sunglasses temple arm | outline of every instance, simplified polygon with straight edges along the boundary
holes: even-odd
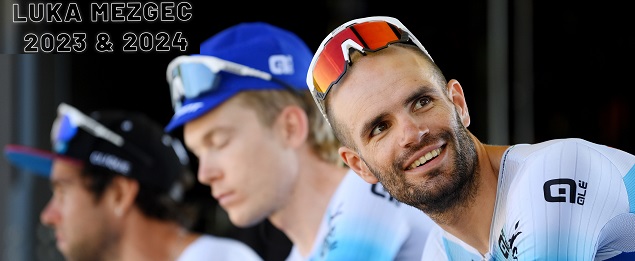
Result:
[[[225,68],[222,68],[225,70],[232,73],[243,76],[249,76],[259,78],[265,80],[270,80],[273,78],[272,77],[269,73],[265,72],[242,65],[235,63],[227,61],[225,61]]]

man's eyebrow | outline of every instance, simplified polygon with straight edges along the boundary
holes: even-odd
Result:
[[[418,99],[423,96],[430,95],[435,92],[435,88],[425,85],[419,87],[403,100],[402,105],[403,107],[407,107]],[[359,135],[363,140],[366,139],[366,134],[370,132],[374,127],[381,122],[384,118],[388,116],[388,113],[382,113],[365,122],[359,133]]]
[[[359,136],[363,139],[361,140],[365,140],[367,135],[366,134],[368,133],[378,124],[389,114],[385,113],[381,113],[375,117],[365,122],[362,126],[363,126],[360,131]]]
[[[427,86],[422,86],[418,88],[413,92],[403,101],[402,105],[403,107],[407,107],[418,99],[423,96],[429,96],[435,92],[434,88]]]
[[[208,141],[217,133],[223,128],[218,126],[212,126],[214,127],[210,128],[203,134],[202,139],[204,141]]]
[[[211,128],[207,131],[204,133],[202,141],[211,141],[212,138],[216,135],[218,135],[224,133],[231,133],[233,129],[232,127],[224,125],[218,125]]]
[[[65,178],[60,178],[56,179],[51,179],[50,182],[50,186],[53,187],[60,186],[62,185],[71,183],[71,179]]]
[[[213,129],[208,129],[203,135],[201,140],[205,142],[209,141],[213,136],[216,130],[215,128],[211,128]]]

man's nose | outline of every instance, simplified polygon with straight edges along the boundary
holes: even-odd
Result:
[[[206,153],[199,157],[199,164],[198,168],[197,177],[200,183],[210,185],[216,180],[222,176],[222,172],[219,166],[211,159],[212,155]]]
[[[40,222],[45,225],[51,227],[57,222],[59,221],[60,217],[59,212],[56,210],[52,199],[50,199],[40,214]]]
[[[402,131],[401,129],[402,135],[399,144],[402,147],[407,147],[411,146],[420,142],[424,135],[426,135],[429,131],[423,124],[419,123],[411,117],[407,117],[406,119],[401,120],[401,124]]]

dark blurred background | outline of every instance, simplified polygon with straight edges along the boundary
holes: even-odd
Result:
[[[32,1],[4,1],[0,4],[0,144],[17,143],[50,149],[48,134],[58,103],[67,102],[86,112],[103,109],[120,108],[144,112],[165,126],[172,115],[164,68],[177,55],[198,53],[198,43],[225,28],[245,21],[265,21],[295,32],[315,51],[322,40],[336,26],[351,19],[374,15],[393,16],[402,21],[426,47],[447,78],[459,80],[464,88],[472,120],[470,130],[483,141],[494,144],[531,143],[557,138],[578,137],[635,153],[635,142],[632,137],[634,106],[627,97],[634,84],[628,78],[635,68],[635,38],[632,11],[627,1],[507,1],[503,0],[391,1],[361,0],[342,1],[330,0],[298,1],[189,1],[193,7],[193,17],[190,21],[160,22],[91,23],[88,14],[88,1],[77,1],[82,13],[82,23],[13,23],[12,5],[17,4],[23,9]],[[39,224],[39,213],[49,197],[48,180],[21,174],[4,160],[0,161],[0,260],[61,260],[55,249],[53,236]],[[267,222],[245,229],[233,227],[211,197],[207,186],[197,185],[187,195],[203,206],[195,230],[239,239],[249,244],[267,260],[284,260],[291,246],[287,238]],[[26,33],[42,34],[46,32],[83,32],[92,37],[101,32],[107,32],[115,44],[113,53],[98,53],[91,44],[84,53],[62,54],[23,54]],[[180,32],[189,44],[186,50],[158,51],[123,53],[121,38],[127,32],[139,33]]]

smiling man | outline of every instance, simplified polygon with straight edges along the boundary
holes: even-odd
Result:
[[[470,124],[470,116],[462,85],[455,79],[447,81],[424,47],[397,19],[390,17],[368,17],[350,21],[338,27],[324,39],[313,59],[307,75],[307,83],[316,103],[344,146],[339,149],[340,157],[361,177],[369,183],[381,183],[398,200],[421,209],[443,228],[435,231],[428,242],[421,260],[597,260],[634,258],[635,245],[635,156],[619,150],[579,139],[562,139],[533,144],[519,144],[512,146],[495,146],[482,143],[467,128]]]
[[[312,260],[354,261],[419,260],[429,231],[436,226],[427,216],[417,209],[397,201],[385,191],[381,184],[367,184],[341,163],[337,154],[339,143],[314,104],[305,84],[306,73],[312,54],[304,42],[292,32],[264,22],[248,22],[229,27],[206,40],[200,45],[200,54],[175,58],[167,67],[167,76],[176,113],[167,127],[169,131],[182,126],[185,144],[199,159],[198,179],[202,183],[210,186],[212,194],[227,213],[232,223],[240,227],[248,227],[267,219],[287,236],[294,245],[287,261]]]

